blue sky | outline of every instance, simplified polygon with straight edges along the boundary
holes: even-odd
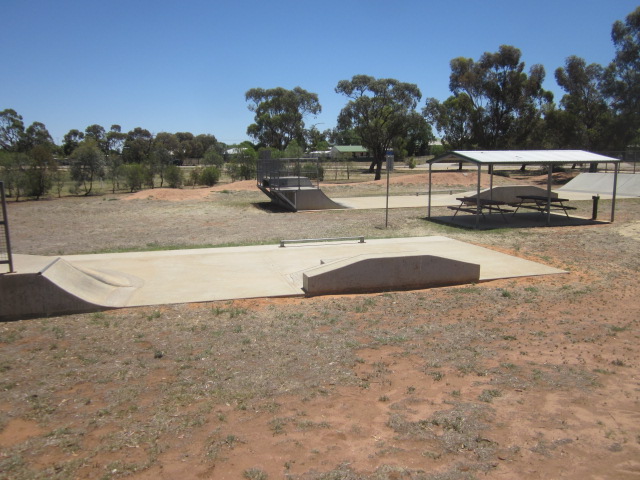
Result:
[[[420,110],[428,97],[447,99],[451,59],[460,56],[478,59],[484,51],[496,52],[502,43],[520,48],[525,65],[542,64],[547,71],[546,88],[553,91],[558,102],[562,93],[554,81],[554,71],[571,55],[581,56],[589,63],[609,64],[615,52],[609,35],[614,20],[622,20],[639,5],[633,0],[464,0],[444,1],[422,0],[270,0],[205,1],[125,0],[100,1],[0,0],[2,14],[0,96],[0,110],[11,107],[24,117],[25,126],[37,120],[44,123],[58,144],[71,128],[82,130],[95,122],[107,128],[118,123],[125,132],[139,126],[154,133],[183,131],[214,134],[221,142],[236,143],[247,139],[246,129],[253,119],[243,95],[249,88],[300,87],[318,94],[323,110],[319,117],[306,120],[321,130],[333,127],[346,99],[333,91],[338,81],[360,74],[418,84],[423,94]]]

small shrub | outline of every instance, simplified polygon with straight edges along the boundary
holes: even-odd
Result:
[[[182,172],[178,166],[174,165],[169,165],[166,169],[165,174],[165,178],[170,189],[171,188],[181,188],[183,184],[183,176]]]
[[[190,171],[188,180],[188,184],[194,187],[200,184],[200,176],[202,171],[202,167],[196,167]]]
[[[219,181],[220,177],[220,170],[214,166],[210,166],[203,169],[200,174],[200,183],[210,187],[214,186]]]
[[[139,164],[128,164],[126,165],[122,165],[121,170],[121,175],[126,186],[130,191],[130,192],[134,192],[141,189],[144,179],[144,171],[143,167]]]
[[[494,398],[502,396],[502,393],[498,390],[483,390],[483,392],[479,395],[478,399],[483,402],[490,403],[492,402]]]
[[[265,472],[260,469],[252,468],[251,469],[245,470],[243,473],[243,478],[247,479],[248,480],[267,480],[268,476]]]

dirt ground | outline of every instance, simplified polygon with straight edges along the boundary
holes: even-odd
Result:
[[[640,479],[640,285],[640,199],[619,200],[614,225],[483,231],[460,230],[426,222],[421,208],[392,211],[390,230],[381,227],[385,219],[380,211],[349,211],[287,213],[271,210],[251,181],[205,189],[158,189],[131,194],[12,203],[8,207],[16,253],[48,254],[269,242],[277,239],[365,234],[371,236],[445,235],[567,270],[568,274],[496,281],[473,285],[404,292],[311,298],[262,299],[126,309],[90,314],[23,320],[0,325],[0,479],[287,479],[298,480],[377,479]],[[374,184],[327,186],[333,196],[372,195],[384,186]],[[395,192],[408,194],[425,183],[416,175],[394,178]],[[474,179],[449,171],[439,185],[442,189],[474,185]],[[546,176],[500,180],[507,182],[546,182]],[[578,209],[590,213],[590,201]]]

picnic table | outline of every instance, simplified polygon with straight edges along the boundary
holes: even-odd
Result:
[[[476,214],[479,212],[485,219],[485,211],[491,213],[496,212],[500,214],[505,222],[507,222],[507,220],[503,213],[512,213],[512,210],[503,207],[508,206],[507,202],[502,201],[478,198],[474,197],[461,197],[455,199],[461,202],[456,206],[448,206],[448,208],[455,211],[453,218],[460,212]]]
[[[577,207],[572,207],[565,204],[570,199],[562,198],[548,198],[547,196],[531,195],[516,195],[520,200],[518,203],[511,205],[515,207],[514,216],[520,208],[536,210],[542,214],[546,213],[550,213],[550,211],[563,211],[568,218],[569,216],[567,210],[575,210]]]

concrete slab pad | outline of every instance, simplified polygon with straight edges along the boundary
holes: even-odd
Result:
[[[332,199],[337,203],[347,208],[356,209],[382,209],[386,208],[386,196],[370,196],[366,197],[352,197],[338,198]],[[428,199],[427,195],[418,195],[389,196],[389,208],[416,208],[420,207],[426,210],[428,206]],[[432,195],[432,206],[444,206],[455,205],[459,203],[456,198],[464,194],[459,194],[446,195],[440,194],[436,195]]]
[[[488,230],[504,228],[529,228],[546,227],[547,223],[546,214],[532,212],[518,213],[515,215],[508,214],[503,217],[498,214],[486,214],[480,218],[477,229],[482,230]],[[455,216],[450,215],[444,216],[435,216],[425,219],[437,223],[470,229],[476,229],[476,218],[475,214],[462,213]],[[551,214],[550,226],[554,227],[575,226],[598,225],[612,223],[608,221],[594,220],[573,216],[568,217],[563,214]]]
[[[382,209],[386,208],[386,196],[370,196],[366,197],[352,197],[336,198],[332,200],[346,208],[353,209]],[[389,208],[393,209],[398,208],[428,208],[428,197],[424,194],[418,195],[389,196]],[[456,198],[474,196],[478,193],[473,190],[451,194],[433,194],[431,200],[432,207],[442,207],[459,205],[460,201]],[[558,189],[554,191],[554,196],[560,196],[575,201],[585,200],[591,201],[593,196],[596,192],[589,193],[587,192],[563,190]],[[607,193],[599,193],[601,199],[612,199],[610,191]],[[624,195],[618,195],[618,197],[624,197]]]
[[[63,258],[74,265],[95,270],[106,267],[142,279],[144,283],[131,297],[128,306],[206,301],[241,298],[302,295],[302,272],[321,264],[323,258],[345,258],[363,254],[428,254],[480,264],[480,280],[557,273],[563,272],[557,269],[444,237],[434,236],[397,239],[368,240],[363,244],[353,241],[319,244],[296,244],[282,248],[276,245],[156,252],[67,256]]]
[[[90,299],[99,305],[101,295],[115,284],[116,290],[126,289],[126,294],[110,295],[108,307],[121,307],[183,303],[263,297],[303,296],[303,273],[320,265],[323,259],[341,259],[364,255],[432,255],[480,265],[479,281],[526,276],[566,273],[558,269],[441,236],[391,239],[376,239],[363,242],[354,241],[296,244],[282,248],[276,245],[170,251],[83,255],[71,255],[60,257],[65,268],[49,279],[50,283],[56,283],[67,294]],[[35,257],[16,255],[16,274],[0,275],[5,283],[31,272],[33,278],[45,278],[35,270],[51,264],[59,257]],[[84,275],[89,276],[77,284],[62,274],[66,270],[73,271],[73,278]],[[96,280],[105,283],[93,297],[90,287]],[[126,286],[121,285],[124,280],[128,281]],[[3,312],[0,302],[0,318]]]

